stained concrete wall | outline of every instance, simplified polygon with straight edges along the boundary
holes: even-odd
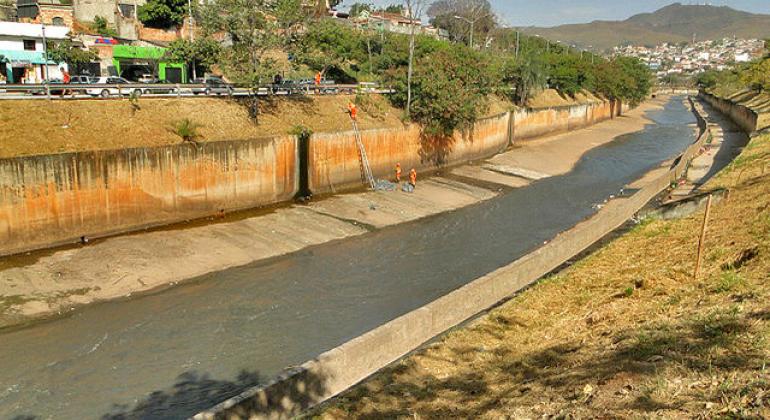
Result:
[[[621,114],[622,105],[618,102],[598,102],[596,103],[561,107],[534,109],[523,109],[480,120],[469,132],[456,134],[451,140],[438,145],[421,137],[419,127],[413,125],[396,129],[379,129],[362,131],[361,136],[375,177],[392,175],[396,163],[400,163],[405,173],[411,168],[423,169],[435,167],[435,161],[447,165],[488,157],[501,151],[512,142],[582,128]],[[348,132],[314,134],[310,142],[309,171],[309,183],[311,191],[318,193],[332,192],[355,185],[361,185],[360,159],[353,130]]]
[[[297,143],[293,136],[250,141],[205,143],[199,147],[189,144],[163,147],[36,156],[0,160],[0,255],[53,246],[74,241],[83,236],[94,237],[207,216],[222,210],[227,211],[270,204],[290,199],[298,192],[299,160]],[[506,148],[511,142],[556,132],[577,129],[600,121],[620,112],[620,105],[605,102],[568,107],[518,111],[480,120],[470,132],[458,133],[441,148],[421,139],[419,127],[413,125],[402,128],[369,130],[361,133],[375,176],[391,175],[396,163],[401,163],[405,173],[411,168],[433,168],[438,157],[446,164],[454,164],[490,156]],[[309,143],[308,176],[310,190],[317,194],[361,185],[360,158],[352,132],[314,134]]]
[[[0,159],[0,255],[73,241],[83,236],[97,236],[210,215],[219,211],[252,207],[291,199],[297,190],[297,145],[293,136],[259,140],[206,143],[199,146],[188,144],[161,147],[63,154],[6,159]]]
[[[437,147],[426,141],[421,140],[419,127],[415,125],[394,129],[378,129],[362,131],[361,138],[366,150],[372,171],[375,176],[386,176],[392,174],[396,163],[400,163],[404,169],[404,176],[412,168],[422,169],[434,167],[438,154],[443,154],[441,158],[444,164],[454,164],[492,155],[507,147],[509,140],[508,133],[509,113],[477,121],[473,130],[467,133],[458,133],[449,141]],[[315,134],[311,139],[309,150],[309,183],[311,191],[318,193],[331,192],[355,185],[361,185],[361,167],[359,154],[353,130],[348,132]]]
[[[745,132],[750,135],[762,128],[760,125],[759,116],[756,112],[745,106],[726,99],[721,98],[709,93],[701,91],[699,97],[721,112],[726,115],[734,122]],[[770,115],[765,116],[769,121],[764,121],[765,127],[770,126]]]
[[[291,418],[310,407],[343,391],[445,331],[503,300],[555,269],[624,223],[658,194],[683,175],[690,161],[700,150],[709,136],[704,119],[698,117],[702,135],[679,157],[671,169],[654,180],[631,197],[613,200],[595,216],[560,235],[544,246],[509,265],[476,280],[423,307],[400,317],[321,355],[317,358],[287,372],[266,385],[253,388],[197,415],[193,419],[229,419]]]
[[[573,130],[585,127],[595,123],[621,115],[622,111],[622,105],[620,101],[608,101],[596,103],[539,109],[534,110],[528,109],[515,110],[513,117],[513,141],[527,139],[544,135]]]

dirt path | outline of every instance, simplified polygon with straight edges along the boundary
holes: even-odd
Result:
[[[505,188],[526,185],[530,180],[498,170],[484,169],[492,165],[512,167],[549,176],[567,172],[585,152],[620,135],[640,130],[649,122],[643,112],[661,107],[666,99],[660,98],[641,106],[625,116],[586,129],[529,142],[478,165],[460,167],[451,172],[451,177],[437,176],[420,183],[415,194],[397,192],[373,192],[339,195],[306,205],[294,205],[254,214],[236,215],[219,223],[180,225],[167,229],[105,239],[86,246],[42,252],[0,260],[0,327],[66,311],[83,304],[128,296],[173,284],[208,273],[296,251],[309,246],[366,233],[371,230],[409,221],[472,204],[495,197]]]

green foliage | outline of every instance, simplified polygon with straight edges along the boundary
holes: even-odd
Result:
[[[312,129],[309,128],[303,125],[294,125],[289,132],[290,135],[293,135],[300,139],[306,140],[310,139],[313,133]]]
[[[94,20],[91,26],[91,29],[98,34],[102,36],[111,37],[116,37],[117,33],[114,28],[110,27],[107,21],[104,17],[98,15],[94,17]]]
[[[147,3],[139,7],[137,11],[137,17],[144,25],[155,28],[166,28],[181,25],[188,12],[188,2],[185,0],[149,0]]]
[[[492,93],[498,81],[489,70],[491,62],[488,56],[463,47],[447,49],[439,49],[416,60],[414,69],[413,98],[411,112],[411,119],[421,124],[423,131],[423,158],[438,164],[444,163],[446,156],[451,149],[452,135],[457,130],[469,129],[486,110],[488,95]],[[388,97],[396,104],[404,108],[406,102],[406,95],[403,87],[406,82],[406,75],[403,70],[393,75],[392,79],[399,88],[396,93]]]
[[[364,12],[371,12],[373,9],[373,5],[368,3],[363,3],[357,2],[352,4],[349,11],[350,16],[355,17],[360,16]]]
[[[392,4],[390,5],[389,5],[383,9],[382,9],[385,13],[402,14],[404,11],[404,5],[402,4]]]
[[[57,63],[61,63],[64,62],[70,65],[79,65],[89,63],[98,60],[98,54],[92,51],[74,45],[70,39],[67,39],[56,42],[52,41],[47,41],[47,53],[48,59]]]
[[[217,41],[209,37],[204,37],[191,41],[184,39],[175,39],[169,46],[165,54],[169,59],[174,61],[190,63],[194,62],[207,68],[217,63],[222,50],[221,44]]]
[[[180,137],[185,142],[191,142],[195,143],[200,136],[198,129],[200,126],[199,124],[195,123],[189,118],[184,118],[174,123],[171,129],[171,132]]]
[[[457,42],[468,43],[470,36],[470,23],[454,17],[459,16],[474,22],[474,44],[482,44],[484,40],[497,26],[496,18],[488,0],[437,0],[431,4],[427,11],[431,24],[437,27],[448,31],[451,39]]]
[[[303,6],[304,0],[277,0],[273,12],[279,28],[283,31],[285,40],[288,43],[292,41],[295,35],[308,21],[311,16]]]
[[[268,52],[280,46],[283,41],[279,29],[279,23],[274,19],[277,3],[271,0],[219,0],[205,4],[202,9],[200,22],[206,34],[224,33],[230,41],[229,45],[223,49],[220,55],[219,64],[234,82],[249,86],[258,86],[262,80],[270,80],[275,73],[275,62],[267,56]]]
[[[757,92],[766,91],[770,91],[770,58],[750,63],[743,71],[741,75],[741,80],[746,87]]]
[[[506,86],[510,86],[514,89],[509,91],[509,95],[514,102],[520,105],[524,105],[534,94],[546,87],[547,80],[546,69],[544,64],[540,57],[533,55],[518,60],[514,58],[510,58],[504,63],[502,71],[502,80]]]

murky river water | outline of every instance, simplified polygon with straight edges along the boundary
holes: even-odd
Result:
[[[674,156],[694,140],[694,117],[679,98],[671,101],[664,110],[649,113],[655,122],[643,131],[622,137],[585,155],[572,172],[535,183],[486,202],[405,225],[388,228],[364,236],[325,244],[285,256],[209,275],[155,295],[87,307],[69,317],[0,334],[0,418],[179,418],[189,416],[250,386],[270,378],[288,366],[298,364],[443,295],[483,275],[509,263],[594,213],[592,207],[667,158]]]

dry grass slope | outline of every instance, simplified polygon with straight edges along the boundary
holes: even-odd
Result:
[[[710,185],[730,188],[730,198],[713,208],[706,248],[705,271],[697,281],[692,276],[702,213],[678,221],[649,220],[561,273],[544,280],[478,320],[388,368],[308,415],[320,418],[532,418],[553,416],[557,418],[713,418],[717,417],[770,418],[770,240],[770,156],[770,136],[755,138],[743,154]]]

